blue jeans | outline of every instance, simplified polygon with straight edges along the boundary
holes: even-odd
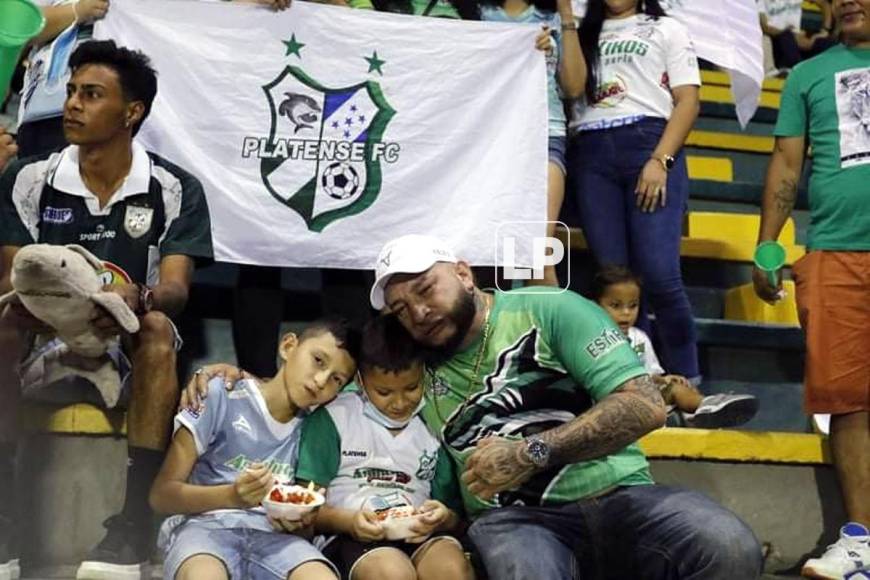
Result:
[[[650,580],[751,580],[759,577],[763,568],[761,547],[749,527],[732,513],[700,493],[660,485],[644,485],[619,488],[601,497],[549,507],[508,507],[495,509],[478,518],[469,529],[468,535],[491,580],[624,580],[630,578]]]
[[[598,264],[628,266],[643,280],[644,300],[655,314],[660,358],[666,371],[693,379],[699,376],[695,326],[690,304],[683,285],[680,264],[680,244],[683,218],[687,205],[689,181],[684,154],[680,152],[676,157],[676,165],[668,174],[666,190],[667,198],[665,207],[657,207],[653,213],[643,213],[637,208],[635,189],[639,174],[657,145],[665,126],[665,120],[648,118],[636,123],[611,129],[581,132],[573,138],[569,152],[569,170],[578,205],[580,221],[589,247]],[[646,330],[647,325],[643,315],[637,325]]]

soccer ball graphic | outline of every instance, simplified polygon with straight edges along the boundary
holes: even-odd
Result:
[[[321,179],[323,188],[330,197],[341,200],[347,199],[351,197],[357,192],[360,182],[359,175],[352,165],[346,162],[336,162],[331,164],[323,171]]]

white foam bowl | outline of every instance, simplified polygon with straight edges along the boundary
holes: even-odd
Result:
[[[288,485],[278,484],[272,488],[269,493],[261,502],[266,512],[270,517],[284,519],[294,521],[299,520],[306,514],[320,506],[325,502],[325,498],[322,494],[304,487],[296,485]],[[282,494],[293,493],[305,493],[314,496],[314,501],[307,504],[298,504],[273,501],[269,499],[272,492],[276,488],[280,490]]]
[[[380,523],[384,531],[386,540],[395,541],[409,539],[417,534],[410,529],[419,519],[419,515],[412,515],[403,517],[388,517]]]

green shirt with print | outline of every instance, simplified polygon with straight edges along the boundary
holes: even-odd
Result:
[[[426,395],[427,403],[422,412],[425,421],[441,438],[461,472],[476,443],[486,436],[524,437],[548,430],[574,419],[630,379],[646,374],[644,368],[623,334],[597,305],[570,291],[557,294],[546,288],[527,288],[519,292],[496,293],[489,317],[488,332],[482,332],[473,344],[427,374]],[[542,471],[518,489],[500,493],[493,501],[484,501],[468,492],[464,484],[461,490],[466,511],[472,518],[491,508],[508,505],[541,505],[565,503],[598,494],[618,486],[652,484],[646,457],[635,442],[610,456]]]
[[[809,184],[810,222],[808,245],[809,250],[852,251],[870,251],[870,49],[854,49],[838,44],[825,52],[800,64],[791,71],[783,91],[775,135],[779,137],[806,136],[812,148],[812,172]]]

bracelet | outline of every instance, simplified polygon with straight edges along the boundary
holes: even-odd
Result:
[[[564,21],[561,25],[561,30],[566,31],[572,30],[577,32],[578,28],[576,23],[572,21],[572,22],[568,23],[564,23]]]

